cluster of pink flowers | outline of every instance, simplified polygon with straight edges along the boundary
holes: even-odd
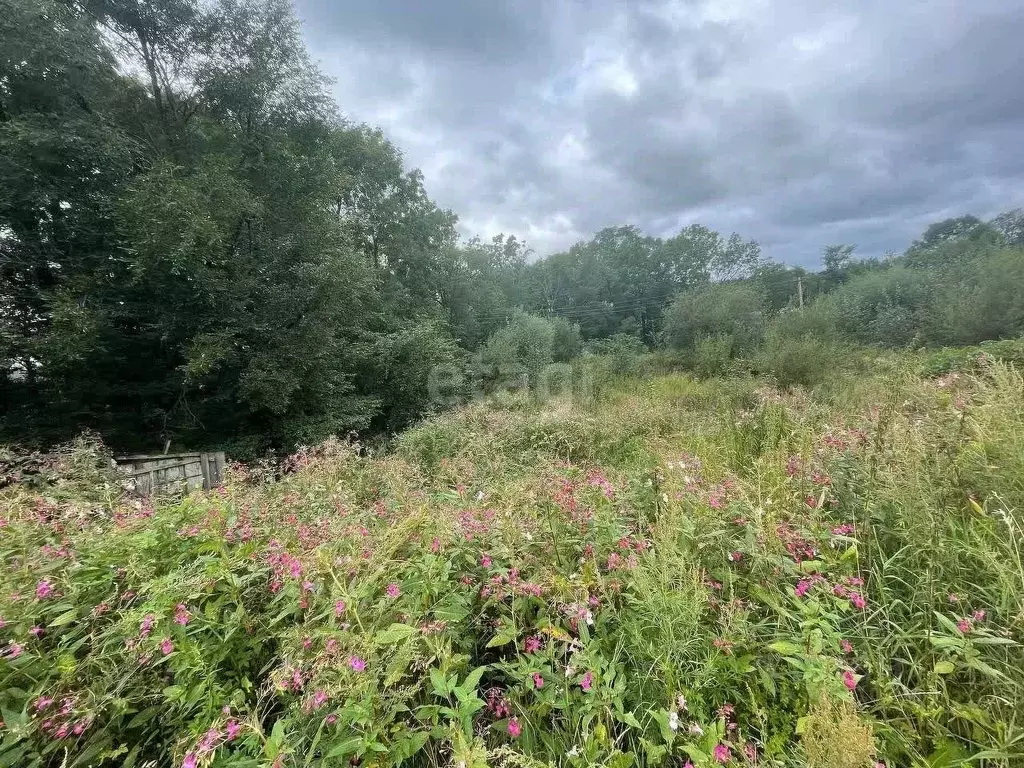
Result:
[[[539,651],[542,647],[543,642],[540,636],[534,635],[526,638],[524,642],[524,651],[529,654]]]
[[[493,686],[485,692],[486,708],[497,720],[508,716],[511,712],[511,707],[509,701],[505,698],[502,690]]]
[[[460,513],[457,521],[459,529],[463,537],[467,541],[471,541],[474,537],[486,535],[490,530],[496,514],[493,510],[467,510]]]
[[[852,671],[850,670],[845,670],[843,674],[843,682],[846,688],[852,691],[857,687],[857,681]]]
[[[787,552],[795,562],[814,559],[817,555],[818,551],[814,544],[805,537],[788,523],[783,522],[776,526],[776,534],[784,546]]]
[[[35,592],[36,598],[40,600],[46,599],[54,595],[55,590],[49,580],[44,578],[38,582]]]
[[[973,631],[973,622],[979,622],[984,621],[986,614],[985,610],[975,610],[970,618],[965,617],[960,619],[957,623],[957,627],[962,633],[966,634]]]
[[[591,672],[587,671],[584,675],[580,682],[580,686],[583,691],[588,692],[592,689],[593,683],[593,676]]]
[[[832,528],[831,533],[836,536],[848,536],[852,534],[855,529],[853,525],[848,523]]]
[[[173,618],[174,623],[183,626],[187,626],[191,619],[191,615],[184,603],[178,603],[175,608],[175,614]]]
[[[289,553],[277,539],[272,539],[268,544],[267,561],[274,571],[274,576],[270,585],[270,591],[276,593],[283,585],[284,579],[288,577],[297,580],[301,578],[303,571],[303,566],[300,560]]]
[[[350,666],[354,671],[359,673],[363,672],[366,668],[366,661],[361,658],[357,656],[352,656],[350,659]]]
[[[509,568],[507,575],[498,573],[491,576],[487,583],[480,588],[480,596],[486,599],[492,597],[499,600],[518,594],[523,594],[541,598],[543,594],[543,587],[539,584],[521,579],[519,567]]]
[[[614,498],[615,492],[614,486],[599,472],[594,471],[588,474],[587,478],[587,482],[590,486],[600,488],[605,497],[610,500]]]
[[[92,724],[92,716],[76,712],[77,703],[74,697],[70,696],[62,698],[58,709],[54,710],[55,700],[50,697],[42,696],[35,701],[34,708],[44,719],[40,725],[40,730],[56,740],[82,735]]]

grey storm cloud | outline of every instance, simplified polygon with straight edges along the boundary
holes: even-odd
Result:
[[[335,82],[335,96],[347,117],[380,126],[401,149],[410,165],[422,168],[430,196],[459,215],[464,234],[514,233],[543,255],[566,247],[606,226],[630,223],[664,236],[694,221],[759,240],[768,256],[787,263],[814,265],[828,243],[855,243],[864,256],[902,249],[932,221],[966,212],[985,217],[1024,204],[1024,4],[1018,0],[839,0],[480,0],[296,0],[310,50]]]

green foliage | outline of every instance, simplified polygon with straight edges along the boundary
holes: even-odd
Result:
[[[733,351],[737,353],[751,350],[760,342],[764,331],[765,317],[762,297],[753,287],[744,283],[719,283],[691,290],[679,295],[666,312],[664,338],[667,345],[676,350],[694,349],[699,340],[705,337],[727,335],[732,338]]]
[[[772,329],[754,359],[754,366],[759,372],[769,375],[779,386],[788,388],[797,385],[811,387],[836,376],[841,369],[846,366],[852,353],[849,349],[811,334],[791,335],[782,333],[777,329]]]
[[[566,398],[499,409],[479,403],[433,418],[396,438],[394,455],[369,456],[357,446],[333,442],[292,455],[274,476],[234,466],[223,488],[150,502],[123,495],[102,446],[89,439],[51,456],[0,454],[12,469],[0,474],[0,560],[6,587],[0,597],[0,762],[11,765],[181,765],[364,764],[426,766],[462,761],[475,766],[735,764],[845,766],[981,763],[1008,768],[1023,758],[1018,720],[1023,682],[1020,526],[1024,384],[1015,368],[991,360],[954,378],[921,381],[906,371],[877,375],[842,404],[740,378],[702,383],[682,375],[627,381],[585,407]]]

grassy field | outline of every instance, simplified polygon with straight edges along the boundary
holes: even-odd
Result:
[[[919,378],[904,362],[878,361],[871,375],[837,377],[812,391],[782,392],[748,377],[699,382],[680,375],[618,381],[583,404],[510,395],[437,417],[401,435],[378,457],[347,443],[327,444],[291,457],[283,474],[264,467],[236,468],[223,488],[152,506],[123,497],[101,451],[83,441],[0,488],[0,552],[4,568],[0,610],[0,765],[9,766],[529,766],[805,766],[832,768],[1024,764],[1024,568],[1020,525],[1024,516],[1024,383],[1014,368],[993,361],[939,378]]]

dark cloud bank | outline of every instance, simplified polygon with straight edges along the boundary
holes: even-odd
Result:
[[[666,234],[695,221],[759,240],[770,257],[794,264],[815,265],[826,243],[857,243],[863,256],[901,249],[931,221],[968,212],[984,217],[1024,203],[1024,4],[1018,0],[929,1],[697,0],[297,0],[310,48],[336,82],[336,98],[347,116],[383,127],[414,166],[422,167],[431,196],[460,215],[464,234],[516,233],[542,254],[566,247],[605,226],[633,222],[652,234]]]

